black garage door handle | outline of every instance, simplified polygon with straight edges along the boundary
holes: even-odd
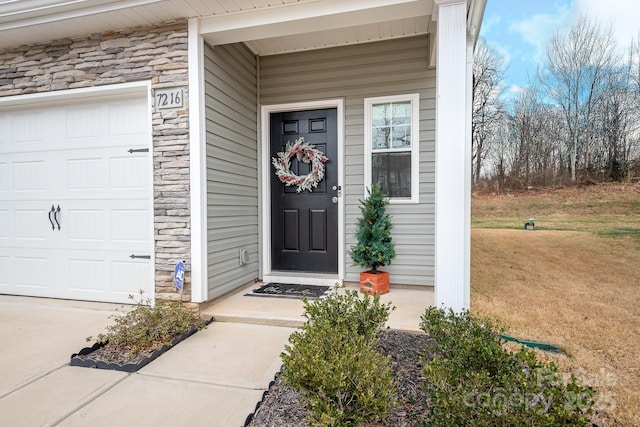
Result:
[[[57,209],[54,213],[54,219],[58,227],[58,231],[59,230],[61,229],[60,224],[58,220],[58,214],[62,213],[61,212],[61,209],[59,205],[58,205]],[[53,210],[53,205],[52,208]]]
[[[51,208],[51,209],[48,213],[48,218],[51,224],[52,228],[52,230],[55,230],[55,227],[52,220],[51,215],[53,212],[55,215],[55,208],[53,204]]]

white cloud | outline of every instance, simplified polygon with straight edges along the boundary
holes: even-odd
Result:
[[[483,20],[481,27],[481,31],[483,35],[489,33],[493,27],[498,26],[501,22],[501,18],[499,15],[495,14]]]
[[[511,61],[512,55],[509,49],[504,45],[500,43],[494,41],[488,40],[483,37],[482,39],[485,44],[490,48],[494,49],[498,54],[498,55],[502,57],[505,65],[509,65]]]
[[[619,52],[625,51],[633,38],[637,39],[640,31],[640,24],[638,19],[640,16],[640,2],[636,0],[610,0],[604,1],[582,0],[574,0],[573,6],[576,18],[585,14],[593,19],[597,19],[605,29],[610,23],[612,25],[614,36],[617,42]]]
[[[512,21],[509,26],[510,31],[514,32],[519,34],[523,41],[534,48],[534,52],[523,52],[523,57],[533,63],[543,63],[549,41],[556,30],[563,28],[569,25],[571,16],[571,10],[567,7],[561,7],[552,14],[537,14],[519,21]]]
[[[504,93],[503,95],[503,99],[508,100],[514,99],[518,98],[521,93],[525,90],[525,86],[517,85],[510,85]]]

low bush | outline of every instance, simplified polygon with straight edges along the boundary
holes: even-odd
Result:
[[[566,383],[553,362],[544,363],[539,360],[533,350],[523,348],[514,353],[504,348],[500,336],[501,330],[489,320],[473,318],[467,310],[460,314],[431,307],[427,309],[421,320],[421,328],[434,339],[436,356],[424,365],[425,389],[431,400],[431,424],[438,426],[503,426],[524,425],[547,426],[580,426],[589,425],[595,391],[582,385],[573,377]]]
[[[325,299],[313,302],[304,301],[304,315],[307,320],[300,330],[291,335],[283,353],[282,379],[284,383],[303,392],[305,402],[310,413],[310,424],[322,426],[358,426],[365,422],[384,418],[387,412],[396,402],[395,391],[389,359],[377,350],[377,335],[386,321],[392,308],[389,304],[381,304],[378,296],[359,298],[357,291],[348,291],[343,295],[333,293]]]
[[[157,301],[154,307],[147,301],[141,299],[133,309],[125,314],[114,317],[114,324],[107,326],[105,333],[98,335],[98,342],[126,348],[130,354],[136,354],[144,350],[153,349],[170,344],[173,339],[195,327],[199,329],[205,327],[205,322],[193,311],[184,307],[177,301]]]

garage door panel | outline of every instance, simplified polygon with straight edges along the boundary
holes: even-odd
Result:
[[[149,286],[153,281],[153,259],[130,259],[128,254],[111,251],[91,251],[33,250],[26,251],[18,248],[13,254],[6,253],[4,249],[0,249],[0,266],[5,273],[0,280],[0,293],[85,300],[124,303],[130,303],[129,294],[137,295],[141,288],[147,297],[152,297],[153,293]],[[64,281],[56,280],[62,276],[66,277]]]
[[[0,247],[0,271],[4,272],[0,277],[0,293],[8,293],[10,283],[14,283],[14,273],[12,268],[10,268],[10,257],[7,255],[1,253],[2,249]]]
[[[10,178],[9,167],[8,163],[5,161],[0,161],[0,201],[3,197],[3,194],[8,192],[9,188],[9,182]]]
[[[29,147],[26,143],[32,143],[44,141],[48,132],[46,131],[47,127],[44,120],[45,114],[44,110],[29,111],[17,112],[10,116],[10,142],[24,146],[20,147],[13,147],[11,151],[23,151]]]
[[[138,289],[144,289],[143,284],[149,280],[149,261],[145,260],[132,260],[128,261],[114,261],[112,265],[111,288],[111,292],[127,298],[129,294],[138,295]],[[148,292],[145,292],[143,298],[149,298],[150,296]],[[137,292],[131,292],[132,289]]]
[[[98,157],[87,157],[83,158],[68,158],[66,161],[66,190],[99,190],[104,189],[102,185],[106,173],[103,159]]]
[[[146,99],[142,97],[137,99],[124,99],[120,97],[98,99],[94,98],[87,101],[80,101],[52,103],[50,107],[23,107],[1,112],[0,125],[3,131],[0,137],[0,153],[33,152],[54,149],[82,149],[88,147],[98,148],[105,147],[119,147],[136,142],[140,143],[140,136],[148,134],[149,130],[148,108]]]
[[[146,104],[142,103],[135,104],[115,101],[107,105],[108,111],[108,131],[110,135],[115,136],[138,135],[145,132],[147,128],[147,117],[148,113]]]
[[[148,285],[153,279],[153,261],[144,259],[131,259],[123,254],[110,251],[97,251],[88,254],[80,251],[72,253],[67,265],[69,278],[69,292],[73,298],[126,303],[132,302],[128,296],[138,294],[139,289],[143,289],[146,296],[152,297]]]
[[[65,213],[61,220],[65,225],[65,228],[68,227],[68,239],[72,242],[87,242],[93,246],[97,243],[104,243],[107,239],[107,211],[98,209],[65,209]]]
[[[146,96],[110,96],[0,108],[0,271],[7,271],[0,279],[0,293],[129,303],[128,295],[144,288],[146,296],[153,297],[153,222],[151,152],[143,150],[150,148],[150,119]],[[55,217],[60,225],[53,230],[48,217],[52,206],[61,208]],[[133,254],[150,258],[129,258]]]
[[[83,106],[71,107],[66,109],[65,119],[66,125],[65,129],[66,133],[66,138],[70,144],[76,144],[82,146],[86,146],[86,141],[73,141],[79,139],[98,138],[102,135],[107,134],[107,124],[104,119],[103,106],[99,105],[81,105]]]
[[[46,159],[47,153],[21,153],[17,154],[2,154],[3,162],[0,166],[0,201],[21,200],[50,200],[56,186],[62,182],[59,173],[61,167],[54,155]]]
[[[55,223],[53,214],[50,215],[51,204],[45,202],[35,201],[37,202],[21,201],[22,202],[4,203],[8,208],[0,211],[0,248],[20,247],[27,248],[42,248],[51,247],[55,235],[48,217],[51,216],[51,220]]]
[[[0,209],[0,247],[3,247],[2,241],[6,241],[9,239],[10,231],[14,229],[12,221],[10,222],[11,216],[10,218],[10,213],[8,209]]]
[[[13,290],[11,293],[37,296],[44,292],[49,296],[48,290],[56,288],[57,278],[59,267],[64,267],[66,260],[63,252],[47,247],[42,248],[38,247],[32,248],[28,247],[2,247],[0,250],[0,257],[6,266],[5,271],[9,278],[3,280],[9,288]]]
[[[61,199],[103,199],[107,197],[113,199],[138,199],[148,197],[152,174],[151,175],[150,153],[146,152],[129,154],[124,148],[117,148],[86,150],[82,153],[66,151],[62,153],[67,159],[62,167],[65,178],[65,183],[60,193]]]
[[[50,274],[57,260],[57,257],[51,257],[50,251],[44,250],[33,250],[25,251],[19,249],[11,262],[11,268],[15,269],[16,274],[14,280],[15,286],[19,293],[30,291],[29,295],[34,295],[33,292],[40,292],[37,290],[45,290],[51,287],[54,280]]]
[[[46,256],[39,257],[31,256],[24,256],[22,257],[17,257],[15,261],[15,268],[22,273],[16,278],[16,286],[19,288],[39,288],[46,289],[48,286],[47,282],[49,277],[45,272],[51,269],[48,268],[49,261]]]
[[[113,190],[133,190],[146,191],[149,187],[150,175],[150,166],[147,156],[130,156],[112,157],[109,159],[110,167],[110,188]]]
[[[152,248],[153,238],[153,232],[152,225],[149,219],[152,215],[148,201],[140,200],[91,200],[92,209],[87,209],[87,203],[83,201],[72,200],[61,203],[61,233],[64,238],[64,249],[79,249],[88,250],[94,247],[100,248],[105,245],[114,250],[132,253],[143,251],[147,256]]]
[[[55,224],[54,215],[52,212],[45,209],[17,209],[13,212],[14,218],[15,239],[19,242],[24,241],[38,241],[43,242],[47,241],[54,231],[52,224],[49,219]]]
[[[110,290],[105,288],[105,283],[109,283],[109,280],[105,280],[109,275],[109,270],[107,262],[101,258],[93,257],[95,258],[73,258],[68,260],[69,280],[69,290],[77,292],[104,293]]]
[[[150,242],[148,226],[148,218],[150,214],[148,209],[121,208],[111,210],[111,227],[112,225],[111,235],[114,242],[125,244],[136,249],[146,247],[148,247]]]
[[[8,152],[10,151],[7,147],[11,141],[10,128],[11,130],[11,121],[9,115],[7,114],[0,113],[0,128],[3,130],[0,134],[0,153],[4,152]]]
[[[16,161],[13,165],[13,189],[17,192],[43,192],[47,190],[47,181],[48,173],[47,162],[43,160],[37,160],[35,161]]]

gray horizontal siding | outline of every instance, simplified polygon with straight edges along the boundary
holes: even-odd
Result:
[[[207,145],[207,192],[208,292],[208,299],[219,296],[257,278],[258,274],[258,206],[257,145],[257,71],[255,58],[247,48],[240,44],[205,47],[205,81]],[[240,267],[239,258],[239,249],[246,249],[249,253],[250,263]]]
[[[345,253],[355,242],[354,236],[357,218],[360,214],[358,200],[364,197],[364,98],[370,97],[414,93],[420,93],[420,204],[391,205],[389,211],[393,217],[393,237],[396,243],[397,255],[389,269],[392,283],[422,285],[434,285],[434,215],[435,129],[435,70],[428,68],[428,37],[422,36],[388,41],[265,57],[261,58],[261,104],[273,104],[322,99],[344,98],[345,102],[345,175],[343,185],[345,198]],[[357,281],[360,268],[351,265],[351,259],[346,255],[346,280]]]

